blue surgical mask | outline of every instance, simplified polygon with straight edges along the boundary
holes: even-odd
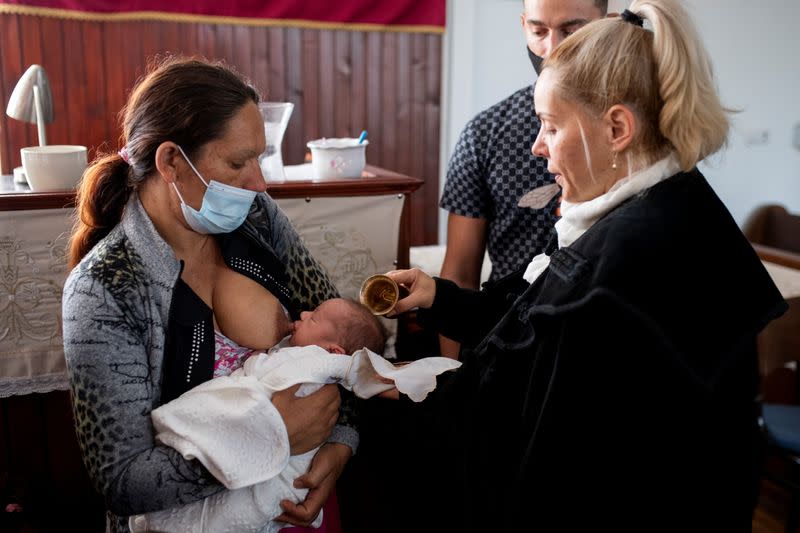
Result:
[[[181,202],[181,207],[185,220],[192,229],[198,233],[205,234],[219,234],[232,232],[240,226],[246,218],[257,192],[227,185],[213,180],[207,182],[188,158],[182,148],[177,146],[193,171],[206,187],[200,211],[196,210],[185,202],[174,182],[172,184]]]

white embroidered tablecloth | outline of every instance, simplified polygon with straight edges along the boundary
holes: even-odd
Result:
[[[67,275],[66,254],[74,209],[41,209],[0,212],[0,397],[69,389],[62,343],[61,304],[63,285]],[[403,196],[388,196],[291,199],[277,201],[293,222],[311,252],[325,267],[343,296],[357,298],[360,283],[371,274],[395,269]],[[397,321],[385,321],[392,333]],[[394,353],[392,346],[387,346],[389,357]]]
[[[51,209],[47,210],[0,211],[0,397],[68,389],[68,383],[62,343],[61,314],[61,301],[63,285],[67,275],[66,258],[69,231],[73,209]]]

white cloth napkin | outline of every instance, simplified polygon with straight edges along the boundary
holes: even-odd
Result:
[[[339,383],[360,397],[367,398],[392,388],[391,384],[382,383],[381,377],[394,380],[396,388],[416,402],[421,401],[436,387],[436,376],[461,364],[453,359],[438,357],[421,359],[403,366],[397,366],[365,348],[350,356],[332,354],[317,346],[285,347],[249,357],[242,368],[227,376],[213,379],[194,388],[151,412],[158,441],[177,450],[187,459],[198,459],[229,490],[188,506],[132,517],[129,523],[132,531],[214,531],[276,531],[286,526],[273,520],[282,512],[278,504],[283,498],[302,502],[307,490],[293,488],[293,480],[307,471],[316,450],[290,458],[288,435],[281,416],[270,401],[273,393],[301,383],[297,396],[309,395],[326,383]]]
[[[681,169],[676,157],[671,154],[648,167],[619,180],[604,194],[586,202],[574,203],[562,200],[561,205],[561,219],[556,222],[555,227],[558,237],[558,248],[568,247],[587,231],[592,225],[612,210],[631,197],[674,175]],[[546,269],[550,263],[550,257],[544,253],[536,255],[528,266],[523,276],[526,281],[533,283]]]

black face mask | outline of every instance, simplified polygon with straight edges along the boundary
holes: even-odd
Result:
[[[542,65],[544,58],[536,55],[529,49],[526,44],[526,50],[532,65],[537,74],[537,76],[541,73]]]

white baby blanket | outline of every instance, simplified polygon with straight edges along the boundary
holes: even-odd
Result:
[[[365,348],[350,356],[332,354],[317,346],[303,347],[285,347],[249,357],[242,368],[227,376],[213,379],[198,386],[151,412],[157,440],[179,451],[187,459],[197,459],[221,482],[229,489],[204,500],[178,508],[132,517],[129,522],[131,531],[208,532],[276,532],[286,525],[273,520],[282,512],[278,503],[285,498],[298,502],[305,498],[307,489],[294,489],[292,481],[307,471],[316,450],[290,457],[288,436],[281,417],[270,400],[273,393],[301,383],[297,396],[308,395],[326,383],[338,383],[362,398],[368,398],[393,387],[382,382],[381,377],[393,380],[398,390],[417,402],[421,401],[435,388],[437,374],[460,367],[459,361],[440,357],[426,358],[398,367]],[[319,527],[321,514],[313,525]]]

